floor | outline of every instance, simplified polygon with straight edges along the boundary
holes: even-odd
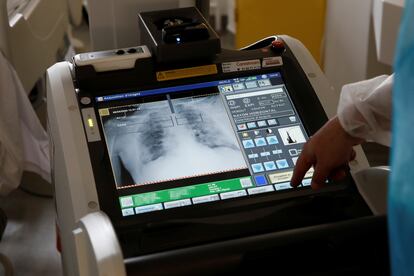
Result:
[[[62,275],[61,268],[60,256],[55,247],[55,215],[54,202],[52,198],[43,197],[39,197],[19,189],[15,191],[5,198],[0,198],[0,208],[4,210],[8,217],[8,223],[2,240],[0,244],[0,253],[8,256],[14,267],[15,275],[28,275],[57,276]],[[363,146],[367,153],[368,158],[373,166],[388,164],[388,148],[371,143],[369,143]],[[74,36],[84,43],[80,46],[78,50],[85,51],[89,50],[88,30],[87,25],[83,24],[82,26],[74,31]],[[223,48],[234,48],[234,36],[223,32],[222,37]],[[0,264],[0,275],[4,275],[5,273]]]
[[[30,275],[57,276],[62,275],[60,257],[55,245],[56,236],[55,233],[55,215],[54,202],[52,198],[40,197],[32,195],[18,189],[10,194],[7,198],[2,198],[0,202],[0,207],[7,214],[8,222],[2,241],[0,243],[0,252],[8,257],[12,263],[14,268],[14,275],[18,276],[23,275]],[[0,265],[0,276],[4,272]]]

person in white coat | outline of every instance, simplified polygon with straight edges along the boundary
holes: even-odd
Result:
[[[8,194],[19,186],[22,177],[23,171],[30,171],[36,173],[49,183],[51,181],[50,172],[49,145],[49,139],[38,118],[14,69],[4,56],[0,50],[0,196],[4,196]]]
[[[295,187],[299,185],[304,176],[312,165],[315,169],[311,184],[313,188],[318,188],[322,187],[327,179],[331,178],[335,179],[343,177],[345,173],[344,167],[348,162],[354,158],[355,154],[352,147],[368,140],[377,142],[381,144],[389,146],[391,139],[391,101],[392,95],[393,75],[389,76],[384,75],[368,80],[343,86],[341,96],[338,108],[338,114],[326,124],[306,143],[298,160],[292,177],[291,184]]]
[[[344,173],[343,168],[354,155],[353,146],[369,139],[389,146],[392,135],[391,156],[391,175],[389,180],[388,197],[388,219],[389,241],[392,274],[400,276],[414,276],[414,127],[414,0],[406,0],[403,19],[401,23],[394,66],[394,75],[389,77],[384,76],[354,84],[348,85],[343,88],[338,109],[338,115],[332,119],[315,134],[305,145],[301,155],[298,160],[291,181],[292,186],[298,186],[307,170],[313,165],[315,169],[312,181],[312,188],[319,188],[323,186],[327,178],[340,178]]]

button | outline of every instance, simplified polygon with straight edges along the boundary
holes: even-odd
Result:
[[[271,45],[271,49],[276,52],[279,53],[283,52],[285,48],[285,46],[283,42],[284,41],[279,40],[276,40],[272,41]]]
[[[137,52],[138,51],[134,48],[131,48],[126,51],[131,54],[132,54]]]
[[[122,197],[120,200],[121,208],[128,207],[130,207],[134,205],[133,200],[131,196],[127,196],[129,197]]]
[[[271,84],[269,79],[264,79],[262,80],[258,80],[258,83],[260,87],[268,86],[272,85]]]
[[[237,126],[238,130],[242,131],[240,130],[246,130],[247,128],[246,124],[240,124],[238,125]]]
[[[122,209],[122,214],[123,216],[127,216],[134,215],[135,213],[133,208],[129,208],[125,209]]]
[[[240,181],[241,187],[244,188],[252,187],[253,185],[251,177],[246,177],[248,178],[241,178]]]
[[[249,88],[256,88],[257,86],[257,85],[256,81],[248,81],[250,82],[245,82],[246,87]]]
[[[264,162],[264,166],[266,170],[267,171],[276,170],[277,168],[274,162],[275,161],[267,161],[269,162]]]
[[[294,165],[296,165],[298,158],[299,157],[295,157],[291,159],[293,160],[292,161]]]
[[[243,132],[242,135],[243,138],[248,138],[249,136],[250,135],[246,132]]]
[[[255,122],[250,122],[246,124],[248,125],[246,126],[250,129],[258,127],[257,126]]]
[[[280,159],[282,160],[277,160],[276,163],[278,168],[281,169],[288,168],[289,166],[289,165],[286,159]]]
[[[255,147],[254,142],[253,144],[253,140],[249,139],[247,140],[243,140],[242,142],[245,149],[246,147],[246,149]]]
[[[266,146],[267,144],[266,145],[266,140],[263,138],[256,138],[255,140],[256,146]]]
[[[314,169],[312,168],[311,167],[305,175],[304,178],[308,178],[312,177],[314,173]]]
[[[117,50],[116,53],[117,55],[121,55],[125,54],[125,51],[121,49],[119,50]]]
[[[309,179],[303,179],[302,181],[302,185],[305,186],[310,186],[311,184],[311,178],[307,178]]]
[[[257,186],[261,186],[269,184],[268,183],[266,177],[263,175],[258,175],[256,176],[255,177],[255,182]]]
[[[136,214],[138,214],[150,212],[161,210],[163,210],[163,207],[161,203],[158,204],[146,205],[145,206],[137,207],[135,209]]]
[[[270,136],[266,137],[266,139],[269,145],[271,145],[278,144],[278,140],[276,136]]]
[[[247,194],[246,190],[240,190],[238,191],[222,193],[220,195],[221,199],[225,199],[234,198],[240,197],[247,196]]]
[[[256,164],[252,164],[251,166],[254,173],[256,173],[263,172],[264,170],[262,163],[254,163]]]
[[[250,159],[258,158],[260,156],[257,154],[249,154],[248,157]]]
[[[189,199],[184,199],[182,200],[178,200],[169,202],[165,202],[164,205],[165,209],[169,209],[174,208],[187,206],[192,205],[191,200]]]
[[[269,134],[272,134],[273,132],[273,130],[269,128],[265,131]]]
[[[91,102],[91,98],[89,97],[81,97],[80,102],[84,105],[89,105]]]
[[[298,154],[298,153],[297,149],[289,149],[289,152],[290,156],[297,156]]]
[[[264,187],[259,187],[248,189],[248,193],[251,195],[265,193],[269,192],[273,192],[274,190],[275,189],[271,186],[262,186]]]
[[[269,152],[261,152],[260,155],[261,157],[265,157],[271,155],[271,153]]]
[[[211,202],[220,200],[219,195],[215,194],[214,195],[210,195],[198,197],[192,198],[193,203],[196,204]]]
[[[289,119],[292,123],[296,122],[297,120],[295,116],[290,116]]]
[[[258,121],[257,123],[259,127],[263,127],[267,126],[267,125],[266,121]]]
[[[273,150],[272,152],[274,155],[281,154],[284,152],[280,149],[276,150]]]
[[[245,89],[245,87],[243,83],[237,83],[233,84],[233,89],[236,90],[241,90]]]
[[[254,133],[257,137],[260,133],[260,131],[259,130],[255,130]]]
[[[226,93],[233,92],[233,89],[231,85],[222,85],[224,86],[219,86],[220,93],[221,92]]]
[[[283,182],[285,183],[275,184],[274,186],[277,191],[289,189],[293,188],[292,187],[290,184],[290,182]]]
[[[278,124],[276,119],[271,119],[267,120],[267,122],[270,126],[275,125],[277,125]]]
[[[285,182],[290,181],[293,173],[292,171],[284,171],[286,172],[282,172],[272,173],[268,174],[268,177],[271,183],[273,184],[277,183],[281,183]]]

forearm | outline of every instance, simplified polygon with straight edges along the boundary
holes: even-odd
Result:
[[[371,140],[386,145],[390,145],[391,131],[391,101],[392,95],[393,75],[389,76],[380,76],[373,79],[351,84],[345,85],[342,90],[338,110],[338,117],[341,124],[345,131],[354,137],[361,138],[365,140]]]

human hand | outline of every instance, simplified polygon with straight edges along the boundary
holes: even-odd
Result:
[[[355,159],[355,152],[352,147],[365,141],[364,140],[350,135],[343,129],[337,116],[326,123],[304,146],[301,154],[296,164],[291,181],[292,187],[297,187],[301,182],[304,176],[309,169],[314,165],[314,171],[311,184],[312,188],[317,189],[323,187],[326,179],[330,178],[334,180],[338,180],[346,176],[344,168],[350,160]]]

